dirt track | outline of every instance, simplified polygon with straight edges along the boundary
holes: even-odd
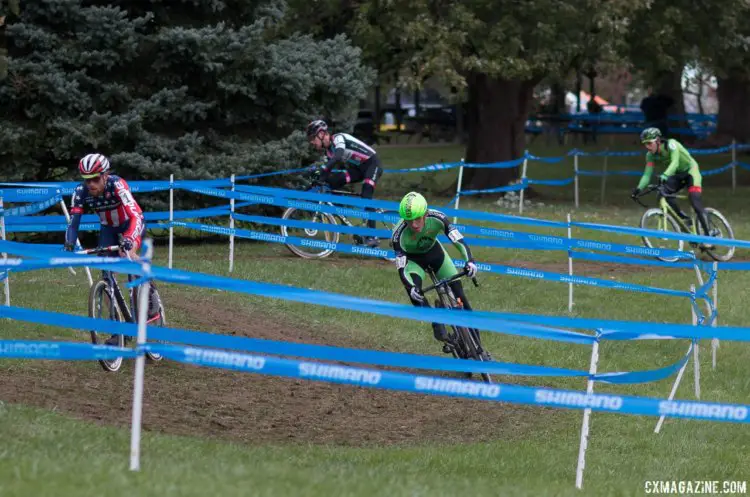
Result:
[[[175,434],[217,437],[243,443],[329,443],[341,445],[368,445],[415,444],[433,441],[450,443],[522,437],[526,431],[556,415],[550,410],[486,402],[437,397],[294,380],[183,365],[166,362],[147,366],[143,419],[144,429]],[[52,409],[83,419],[120,426],[129,426],[132,389],[132,367],[128,363],[118,374],[107,374],[95,363],[37,362],[3,370],[0,385],[0,400]],[[247,316],[224,306],[211,296],[180,300],[167,296],[172,314],[179,313],[190,316],[195,328],[255,337],[309,343],[326,343],[326,330],[307,330],[257,316],[250,322]],[[358,347],[353,337],[345,344],[339,335],[330,344]]]

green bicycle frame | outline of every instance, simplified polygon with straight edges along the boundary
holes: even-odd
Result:
[[[659,230],[663,231],[667,231],[667,215],[669,214],[678,224],[684,232],[697,235],[696,223],[697,219],[693,219],[692,226],[688,226],[682,217],[672,208],[664,197],[660,196],[659,199],[659,206],[662,211],[663,215],[659,220]],[[671,198],[673,198],[685,200],[687,197],[683,195],[676,195]]]

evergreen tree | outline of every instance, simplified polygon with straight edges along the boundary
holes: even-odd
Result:
[[[93,150],[109,155],[117,172],[131,179],[165,179],[170,173],[187,178],[215,177],[297,166],[310,153],[302,130],[309,119],[323,116],[351,124],[358,99],[363,97],[374,75],[360,63],[360,52],[343,36],[318,41],[301,34],[284,35],[279,27],[285,16],[285,4],[279,1],[201,0],[162,2],[43,0],[21,3],[20,16],[7,18],[8,77],[0,83],[0,105],[5,111],[0,117],[0,172],[5,179],[40,180],[73,177],[78,158]]]

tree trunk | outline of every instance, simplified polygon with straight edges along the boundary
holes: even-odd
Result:
[[[727,77],[718,78],[718,87],[717,94],[719,102],[719,107],[717,123],[717,135],[724,135],[741,143],[750,142],[750,77],[740,71],[731,70]]]
[[[678,69],[671,71],[661,73],[657,78],[654,87],[655,93],[667,96],[673,99],[673,104],[668,113],[669,116],[677,115],[685,117],[685,113],[684,96],[682,86],[682,72],[683,64],[677,64]],[[667,124],[669,128],[688,128],[689,124],[685,118],[678,121],[669,119]],[[678,139],[684,140],[686,136],[678,137]]]
[[[469,100],[467,121],[468,141],[465,160],[472,163],[485,163],[507,161],[521,157],[524,153],[525,143],[525,126],[536,81],[507,80],[489,77],[482,74],[473,74],[468,79]],[[511,181],[519,177],[518,167],[509,169],[469,168],[464,171],[464,189],[483,189],[506,185]]]
[[[654,86],[655,92],[671,97],[674,101],[670,114],[685,115],[684,96],[682,86],[682,65],[678,63],[679,69],[661,73],[658,78]]]

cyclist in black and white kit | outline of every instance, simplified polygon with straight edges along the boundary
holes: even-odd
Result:
[[[346,184],[362,182],[361,198],[366,199],[373,199],[376,184],[383,171],[377,153],[374,149],[355,137],[346,133],[331,134],[326,123],[321,120],[315,120],[307,125],[307,139],[316,150],[325,151],[328,162],[317,170],[320,180],[326,183],[333,189],[340,188]],[[376,247],[379,243],[378,237],[365,237],[365,243],[369,246]],[[373,229],[377,226],[375,220],[367,220],[367,227]],[[343,166],[343,172],[332,173],[335,166]],[[366,208],[369,212],[375,209]]]

